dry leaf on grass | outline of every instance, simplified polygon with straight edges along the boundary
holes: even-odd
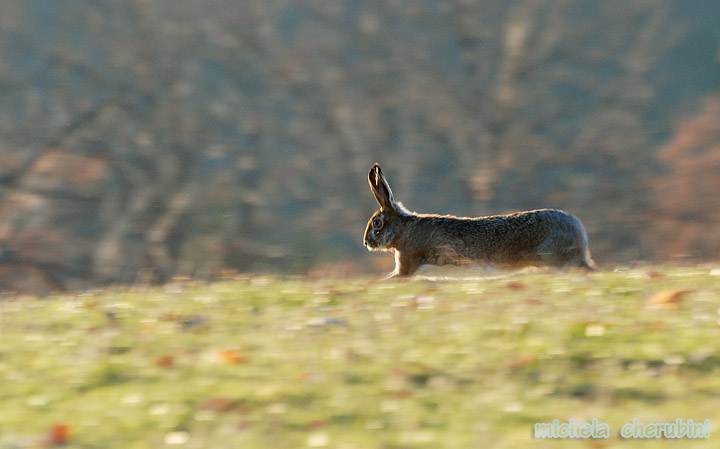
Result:
[[[692,292],[692,290],[669,289],[654,294],[646,303],[646,308],[669,309],[674,309],[678,307],[678,305],[684,298],[687,294]]]
[[[240,364],[248,362],[248,357],[242,352],[238,350],[234,349],[225,349],[227,350],[222,350],[217,353],[217,359],[219,363],[224,364]]]
[[[70,439],[70,425],[63,423],[58,423],[53,425],[50,429],[47,442],[47,446],[51,447],[56,446],[64,445],[68,443]]]

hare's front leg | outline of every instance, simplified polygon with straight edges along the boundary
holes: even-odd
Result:
[[[421,264],[421,260],[418,255],[413,253],[396,251],[396,264],[395,271],[389,277],[405,277],[410,276],[417,271]]]

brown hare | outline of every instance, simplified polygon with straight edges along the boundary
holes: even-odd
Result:
[[[484,217],[471,218],[448,215],[420,214],[408,211],[403,205],[395,200],[388,182],[376,162],[369,172],[369,185],[380,207],[370,218],[365,231],[363,243],[370,251],[395,251],[396,267],[390,276],[409,276],[416,272],[421,265],[451,265],[477,264],[486,267],[501,268],[518,268],[530,266],[581,267],[590,270],[595,268],[589,252],[586,232],[578,219],[560,210],[545,209]]]

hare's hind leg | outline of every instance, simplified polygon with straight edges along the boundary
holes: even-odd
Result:
[[[537,251],[540,258],[543,264],[560,268],[567,268],[587,265],[585,256],[587,249],[583,242],[574,235],[563,233],[561,234],[551,234],[538,246]]]
[[[595,263],[592,259],[589,251],[587,247],[586,247],[582,258],[579,263],[580,267],[585,269],[588,271],[593,271],[597,270],[597,267]]]
[[[576,235],[578,243],[581,249],[581,256],[579,262],[579,266],[589,271],[595,271],[597,267],[592,259],[589,249],[588,240],[586,232],[583,227],[578,220],[576,230]]]

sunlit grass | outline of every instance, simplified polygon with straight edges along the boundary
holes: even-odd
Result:
[[[645,422],[670,422],[678,418],[711,421],[711,439],[692,441],[693,448],[715,448],[720,437],[720,325],[720,270],[716,268],[655,268],[585,273],[522,273],[504,277],[430,281],[382,282],[366,279],[339,281],[280,280],[260,277],[210,284],[179,283],[156,289],[119,289],[83,295],[42,298],[7,298],[0,301],[0,448],[42,447],[63,443],[66,448],[154,448],[167,446],[201,448],[361,448],[580,447],[679,447],[674,440],[635,441],[618,438],[619,427],[635,418]],[[534,440],[533,423],[558,420],[590,421],[593,417],[611,426],[608,440]]]

